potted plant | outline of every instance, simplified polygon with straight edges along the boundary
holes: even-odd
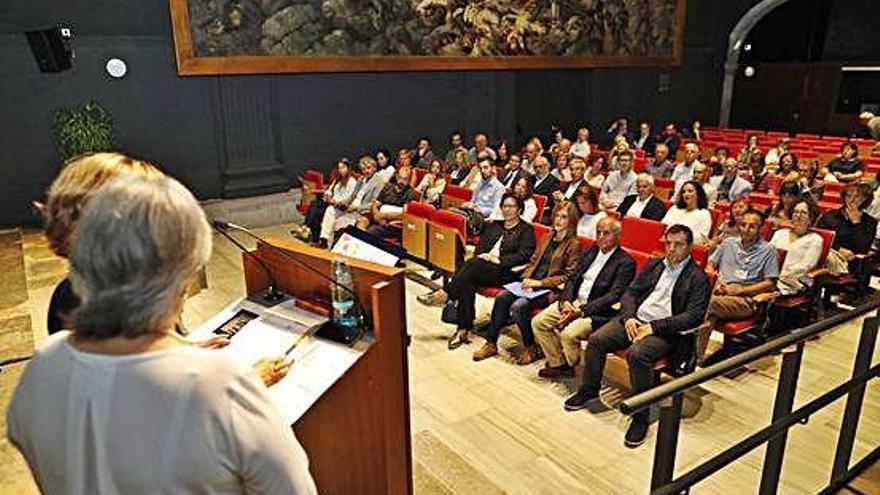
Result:
[[[107,151],[115,149],[112,128],[112,120],[108,112],[98,103],[94,101],[89,101],[77,108],[56,110],[53,115],[51,129],[61,157],[64,162],[74,157],[85,153]]]

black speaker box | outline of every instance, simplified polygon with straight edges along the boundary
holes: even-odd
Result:
[[[30,31],[26,33],[29,45],[39,67],[42,72],[58,72],[70,69],[72,65],[72,51],[69,44],[70,35],[68,29],[56,28],[38,31]]]

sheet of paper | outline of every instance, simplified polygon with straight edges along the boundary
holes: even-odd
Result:
[[[261,358],[281,355],[311,327],[323,323],[326,318],[305,311],[294,306],[292,300],[268,309],[243,299],[230,304],[187,337],[194,342],[214,336],[214,331],[243,310],[260,315],[237,330],[227,347],[215,351],[227,353],[242,364],[250,366]],[[340,344],[311,336],[306,336],[288,356],[294,361],[287,375],[268,389],[269,393],[285,420],[292,424],[302,416],[358,359],[365,350],[356,350]]]
[[[510,282],[502,287],[518,297],[523,297],[529,299],[534,299],[544,295],[550,292],[549,289],[523,289],[521,282]]]

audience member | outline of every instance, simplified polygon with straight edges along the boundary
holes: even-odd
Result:
[[[591,156],[590,163],[585,178],[586,183],[597,190],[601,190],[603,184],[606,178],[604,174],[606,167],[606,163],[604,155],[596,153]]]
[[[601,220],[607,217],[607,214],[599,208],[598,196],[594,189],[586,185],[579,189],[574,199],[580,216],[577,225],[577,235],[583,237],[592,239],[596,239],[596,230],[598,225]]]
[[[442,165],[439,159],[435,159],[431,161],[429,170],[423,177],[421,181],[416,187],[416,191],[421,194],[422,201],[436,207],[440,207],[441,198],[446,185],[446,181],[442,171]]]
[[[582,127],[577,130],[576,142],[572,145],[571,152],[573,156],[579,157],[586,161],[588,160],[591,154],[591,146],[589,142],[590,133],[588,128]]]
[[[375,154],[375,158],[377,165],[377,174],[382,178],[382,182],[386,183],[393,177],[396,170],[393,163],[391,163],[391,153],[386,149],[378,149]]]
[[[875,114],[866,110],[859,115],[860,122],[864,125],[868,135],[870,138],[876,141],[874,148],[875,151],[880,151],[880,116],[875,116]]]
[[[445,163],[450,165],[456,162],[456,154],[461,151],[468,152],[468,149],[464,145],[463,134],[459,131],[455,130],[449,136],[450,146],[445,156]]]
[[[838,209],[826,211],[817,223],[817,227],[836,232],[832,246],[832,251],[829,255],[829,267],[834,263],[842,266],[831,271],[842,273],[848,272],[858,277],[861,292],[868,291],[871,272],[867,256],[871,252],[872,244],[876,235],[878,222],[864,211],[866,199],[863,189],[857,184],[851,183],[844,186],[841,193],[844,204]]]
[[[474,137],[474,146],[469,151],[471,163],[478,163],[484,159],[480,157],[481,152],[485,152],[491,160],[493,162],[497,160],[497,152],[488,146],[488,139],[486,135],[482,133],[477,133]]]
[[[683,333],[698,326],[705,314],[710,295],[710,285],[706,274],[689,256],[694,236],[686,226],[673,225],[664,233],[665,257],[650,260],[634,279],[622,296],[620,314],[591,334],[585,357],[585,369],[582,382],[577,392],[565,401],[565,408],[572,411],[586,407],[588,403],[598,398],[607,354],[620,349],[627,349],[627,360],[633,394],[639,394],[654,386],[653,362],[661,357],[671,355],[679,358],[693,353],[692,339]],[[646,408],[635,413],[625,435],[625,446],[632,448],[641,445],[647,436],[650,410]]]
[[[581,158],[575,158],[571,160],[570,170],[571,178],[563,188],[561,188],[553,193],[554,201],[558,203],[567,200],[571,200],[580,187],[584,184],[584,176],[586,169],[586,164]]]
[[[607,132],[613,143],[616,137],[621,136],[628,142],[632,142],[632,135],[628,128],[628,120],[625,118],[620,118],[612,123]]]
[[[816,202],[820,201],[824,193],[824,184],[817,179],[818,174],[817,163],[813,160],[800,160],[797,165],[797,169],[798,175],[797,180],[800,190],[800,194],[803,198],[809,196]]]
[[[671,160],[668,159],[669,153],[669,149],[667,145],[659,142],[655,147],[654,155],[654,159],[646,165],[643,171],[650,174],[656,178],[662,178],[666,179],[670,178],[675,167]]]
[[[400,148],[397,153],[397,159],[395,163],[395,169],[398,169],[402,167],[413,167],[413,155],[412,151],[406,148]]]
[[[519,178],[526,177],[529,175],[521,166],[521,157],[517,154],[512,154],[509,158],[499,178],[502,183],[508,190],[512,189],[514,184],[516,183]]]
[[[798,183],[788,181],[781,184],[778,192],[779,200],[771,209],[768,219],[771,223],[774,230],[785,227],[791,227],[792,211],[796,203],[800,198],[800,188]]]
[[[674,225],[679,224],[687,226],[692,233],[695,243],[702,244],[707,242],[711,231],[712,223],[711,215],[708,209],[708,200],[705,192],[699,183],[692,181],[686,181],[682,187],[677,201],[666,213],[662,221],[665,225]]]
[[[533,137],[526,145],[522,163],[523,170],[530,174],[536,174],[535,165],[537,159],[542,156],[542,147],[539,139]]]
[[[555,206],[555,201],[552,194],[559,189],[560,185],[558,179],[551,174],[549,162],[546,157],[540,156],[534,162],[535,175],[532,177],[533,181],[533,190],[534,194],[541,194],[547,198],[543,215],[539,222],[546,224],[550,222],[550,214]]]
[[[553,155],[549,155],[554,162],[554,167],[551,173],[562,183],[568,183],[572,181],[571,172],[569,166],[569,156],[564,154],[560,155]]]
[[[858,181],[863,175],[864,164],[858,158],[858,148],[856,144],[850,141],[845,143],[841,146],[840,157],[833,160],[828,164],[828,171],[840,182],[847,182]]]
[[[663,131],[658,138],[659,144],[661,143],[667,146],[668,152],[672,160],[674,161],[680,144],[680,136],[673,123],[667,123],[665,126]]]
[[[472,201],[463,204],[459,207],[464,210],[472,210],[478,212],[483,218],[487,218],[497,206],[501,203],[501,199],[506,190],[504,186],[495,176],[495,170],[492,164],[487,160],[483,160],[479,165],[479,169],[480,177],[471,187],[473,191]]]
[[[333,239],[335,230],[337,226],[336,219],[345,215],[354,200],[357,193],[362,184],[354,175],[351,168],[348,158],[343,158],[336,163],[336,178],[330,186],[324,192],[324,202],[326,206],[321,217],[315,219],[315,223],[306,222],[312,232],[312,240],[316,242],[322,247],[326,248]]]
[[[774,291],[779,273],[779,266],[776,248],[761,237],[760,232],[763,221],[762,215],[757,210],[748,210],[742,216],[738,224],[739,236],[725,239],[710,256],[706,270],[711,275],[717,273],[717,279],[704,324],[700,326],[698,356],[702,356],[712,330],[718,321],[746,319],[755,315],[757,311],[756,295]],[[731,355],[732,348],[722,348],[710,362],[716,362]]]
[[[628,143],[623,136],[616,136],[614,144],[609,155],[609,169],[612,171],[619,169],[619,157],[622,153],[631,151]]]
[[[694,120],[689,130],[689,137],[693,139],[697,142],[702,142],[703,138],[701,124],[700,120]]]
[[[432,150],[432,145],[430,139],[424,136],[419,138],[416,149],[414,149],[411,153],[415,162],[413,166],[420,168],[429,169],[431,162],[436,158]]]
[[[651,133],[650,123],[644,122],[640,123],[640,134],[635,140],[634,145],[634,149],[643,150],[647,156],[653,156],[656,148],[656,138]]]
[[[693,181],[700,183],[706,195],[709,209],[714,208],[717,198],[717,191],[716,187],[711,180],[711,169],[706,164],[698,162],[694,165],[693,172]]]
[[[622,216],[628,216],[660,221],[662,220],[666,213],[666,205],[654,195],[655,186],[654,181],[654,177],[646,173],[642,173],[637,176],[636,185],[636,194],[627,195],[617,208],[617,212]]]
[[[778,164],[780,159],[782,155],[789,151],[790,145],[790,138],[785,137],[778,140],[776,147],[770,149],[767,153],[764,158],[764,163],[767,164],[775,163]]]
[[[398,168],[394,178],[384,186],[372,204],[370,215],[366,220],[360,220],[361,227],[365,227],[368,233],[383,238],[401,238],[401,227],[396,224],[402,217],[405,204],[416,199],[418,195],[410,185],[411,168],[406,166]]]
[[[755,134],[748,134],[747,139],[746,146],[740,150],[736,160],[740,163],[751,163],[758,160],[763,166],[763,154],[759,147],[759,136]]]
[[[710,182],[716,193],[716,198],[718,201],[733,202],[741,198],[746,197],[751,193],[752,187],[751,183],[738,175],[738,165],[735,159],[731,158],[727,158],[723,163],[722,176],[713,177]]]
[[[730,206],[730,210],[726,219],[717,228],[712,238],[707,244],[707,248],[711,252],[722,242],[730,237],[734,237],[739,235],[738,226],[743,214],[750,209],[749,198],[744,196],[733,201]]]
[[[500,330],[512,320],[516,323],[522,337],[523,349],[517,360],[517,364],[527,365],[541,358],[540,348],[536,346],[531,324],[531,314],[533,310],[546,307],[557,300],[563,284],[574,272],[581,254],[581,244],[576,240],[575,231],[577,214],[572,203],[564,202],[557,205],[552,214],[553,222],[551,231],[542,238],[523,273],[523,279],[520,286],[525,295],[519,295],[506,289],[495,296],[490,323],[486,332],[486,342],[483,347],[474,353],[473,360],[479,361],[498,354],[497,342]],[[547,293],[538,295],[542,290]]]
[[[587,338],[590,332],[602,326],[617,314],[615,307],[623,293],[635,276],[636,268],[635,263],[625,250],[619,248],[621,225],[617,220],[609,217],[602,220],[598,225],[596,243],[584,252],[574,271],[566,280],[557,304],[551,304],[532,320],[532,329],[546,359],[546,365],[537,373],[544,378],[553,378],[561,376],[573,376],[575,366],[579,363],[581,355],[581,341]]]
[[[519,278],[511,269],[527,263],[535,250],[535,237],[533,227],[520,219],[523,208],[523,202],[512,193],[505,193],[501,202],[504,219],[488,223],[482,233],[473,258],[467,260],[455,274],[446,288],[417,297],[421,303],[429,305],[444,305],[450,300],[455,301],[457,324],[457,328],[448,341],[448,349],[453,350],[469,342],[469,333],[472,329],[475,316],[474,304],[477,288],[481,286],[494,286],[506,284]]]
[[[693,180],[693,171],[696,164],[700,163],[698,159],[699,149],[697,145],[693,143],[687,143],[685,146],[685,157],[683,161],[676,166],[670,178],[675,182],[675,191],[677,192],[683,183],[687,181]]]
[[[520,177],[513,186],[512,191],[515,195],[523,201],[524,207],[521,215],[521,219],[529,224],[535,221],[537,213],[537,205],[533,195],[533,191],[531,182],[528,177]],[[500,202],[489,216],[489,220],[499,220],[503,219],[503,214]]]
[[[632,171],[633,161],[633,157],[632,152],[627,151],[619,155],[619,169],[610,173],[606,179],[601,189],[600,199],[600,203],[604,209],[615,209],[622,201],[626,196],[634,193],[637,175]]]
[[[791,227],[777,230],[773,235],[770,242],[776,249],[786,251],[785,259],[781,268],[776,288],[781,294],[786,295],[802,292],[805,288],[803,280],[807,273],[816,267],[820,259],[823,247],[823,241],[820,235],[809,230],[818,216],[818,209],[810,201],[801,199],[795,205],[793,209]]]
[[[449,169],[450,183],[463,187],[467,187],[469,186],[465,183],[471,172],[472,168],[469,162],[469,153],[465,150],[456,150],[454,157],[454,161],[450,163],[450,171]]]
[[[229,356],[190,345],[174,332],[188,289],[211,255],[211,231],[199,202],[182,186],[171,178],[124,177],[100,188],[81,212],[70,255],[72,278],[83,302],[73,315],[72,331],[57,332],[42,343],[18,383],[7,414],[7,433],[12,443],[22,452],[41,491],[48,493],[259,492],[316,494],[305,453],[252,369],[242,366]]]

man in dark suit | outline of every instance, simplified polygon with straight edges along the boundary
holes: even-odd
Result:
[[[650,125],[646,122],[642,122],[640,125],[640,134],[634,141],[634,147],[637,149],[643,150],[647,156],[653,156],[655,151],[656,139],[651,133]]]
[[[527,173],[521,166],[521,158],[517,153],[510,156],[508,161],[504,168],[499,175],[499,180],[505,186],[507,190],[512,190],[515,183],[522,177],[528,177]]]
[[[665,144],[669,151],[669,156],[672,161],[676,161],[676,156],[680,143],[681,138],[673,123],[667,123],[663,132],[658,137],[657,142]]]
[[[693,232],[687,227],[679,224],[669,227],[664,235],[666,257],[649,261],[622,296],[620,314],[591,335],[585,358],[585,371],[580,390],[565,401],[565,409],[570,410],[582,409],[590,401],[598,398],[607,353],[622,349],[628,349],[627,357],[633,394],[639,394],[654,386],[652,364],[656,359],[672,353],[677,357],[693,352],[693,339],[683,333],[698,326],[704,318],[711,294],[710,286],[707,275],[689,256],[693,241]],[[643,443],[648,432],[649,408],[634,414],[625,436],[625,446],[635,447]]]
[[[636,184],[636,193],[625,197],[616,210],[622,216],[629,216],[659,221],[662,220],[666,213],[666,205],[654,195],[655,186],[654,183],[654,177],[649,174],[642,173],[637,177]]]
[[[635,276],[635,261],[619,246],[621,227],[619,221],[608,216],[600,221],[596,229],[597,242],[583,254],[575,271],[565,284],[557,304],[551,304],[532,320],[532,328],[536,339],[546,357],[546,366],[539,371],[539,376],[546,378],[574,375],[574,367],[580,360],[581,343],[593,329],[599,328],[616,315],[617,311],[613,308]]]
[[[547,197],[547,201],[542,219],[539,219],[540,223],[547,224],[555,204],[553,200],[553,192],[559,190],[560,184],[559,180],[550,173],[550,164],[546,157],[538,156],[534,161],[535,174],[533,177],[533,194],[539,194]]]

